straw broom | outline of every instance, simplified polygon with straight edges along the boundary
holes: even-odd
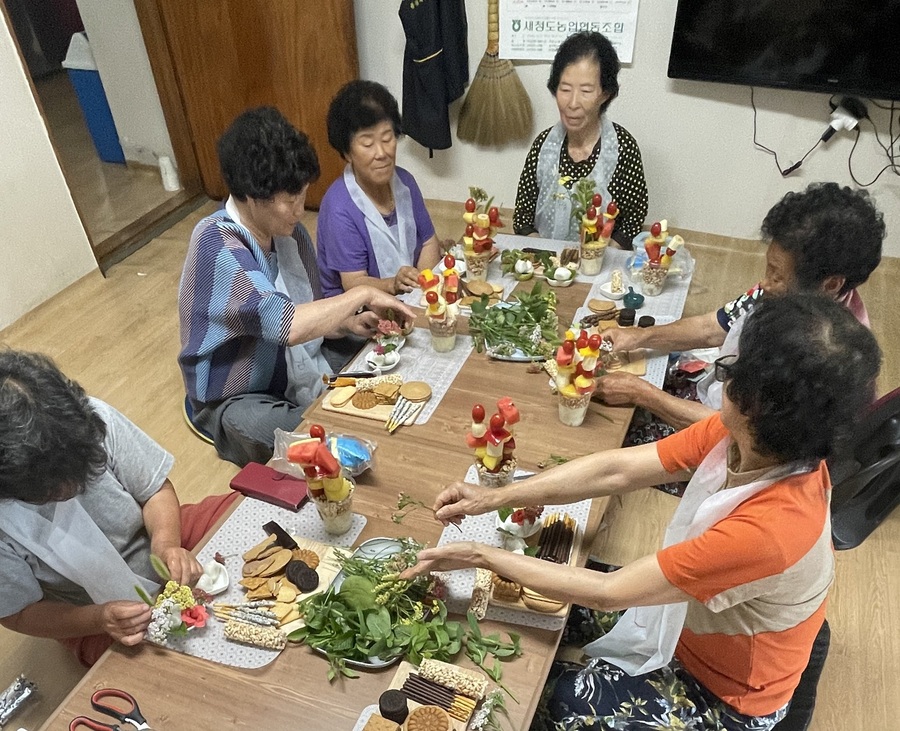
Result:
[[[486,146],[499,146],[509,141],[529,137],[532,129],[532,109],[529,97],[519,78],[511,61],[499,58],[499,0],[488,0],[488,46],[476,72],[460,111],[457,132],[459,139]]]

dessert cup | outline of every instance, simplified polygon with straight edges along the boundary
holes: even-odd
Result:
[[[466,279],[470,281],[486,281],[491,253],[489,250],[479,253],[465,253],[465,260],[467,272]]]
[[[453,351],[456,341],[456,319],[448,319],[441,321],[429,319],[429,327],[432,338],[432,344],[434,351],[442,353]]]
[[[591,393],[583,394],[573,397],[564,395],[559,392],[559,402],[558,411],[560,420],[564,425],[576,427],[583,423],[591,398]]]
[[[514,476],[517,463],[517,459],[514,457],[505,461],[497,472],[490,472],[479,459],[475,462],[480,486],[487,487],[502,487],[512,482]]]
[[[597,275],[601,271],[604,254],[607,247],[607,243],[603,241],[588,241],[582,243],[580,249],[580,270],[583,275],[590,276]]]
[[[641,270],[643,284],[642,291],[646,296],[656,296],[660,295],[664,287],[668,272],[666,268],[654,265],[649,262],[645,262]]]
[[[333,535],[341,535],[347,532],[352,524],[353,514],[352,507],[354,487],[351,480],[351,487],[349,495],[341,501],[328,500],[325,496],[312,497],[323,523],[326,532]]]

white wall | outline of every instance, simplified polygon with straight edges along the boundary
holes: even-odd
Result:
[[[136,12],[132,2],[111,2],[107,0],[76,0],[86,30],[116,125],[126,159],[155,166],[158,156],[166,155],[174,160],[171,143]]]
[[[671,80],[666,75],[676,0],[643,0],[640,6],[634,61],[620,73],[620,97],[611,105],[611,117],[631,131],[641,147],[651,200],[648,221],[667,217],[672,226],[742,238],[756,238],[764,214],[785,192],[804,188],[809,182],[830,180],[853,186],[846,165],[852,142],[851,133],[842,132],[811,155],[799,170],[784,180],[777,170],[771,156],[755,150],[752,143],[753,121],[749,87]],[[531,140],[496,149],[485,149],[454,140],[453,147],[428,160],[428,152],[412,140],[405,140],[398,161],[414,174],[426,197],[448,200],[465,199],[468,185],[482,186],[506,205],[513,206],[518,176]],[[799,159],[825,131],[830,115],[826,95],[757,88],[758,139],[777,152],[783,168]],[[384,3],[356,0],[355,5],[361,76],[383,82],[400,99],[402,88],[403,31],[395,11],[385,12]],[[517,71],[535,107],[535,134],[558,120],[555,103],[545,87],[550,63],[517,63]],[[900,179],[887,171],[870,190],[885,215],[888,228],[885,253],[900,257]],[[868,183],[886,162],[867,122],[853,160],[857,180]],[[486,0],[468,0],[469,45],[472,76],[486,46]],[[887,114],[869,105],[870,114],[879,122],[883,140],[887,135]],[[451,107],[454,132],[459,102]]]
[[[0,241],[0,328],[5,327],[36,306],[97,267],[86,235],[65,182],[4,16],[0,14],[0,130],[0,220],[4,221]]]

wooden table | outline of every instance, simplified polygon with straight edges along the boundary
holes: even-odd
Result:
[[[431,419],[425,425],[401,428],[391,436],[377,422],[323,411],[317,403],[307,411],[305,424],[318,421],[328,428],[372,439],[378,443],[374,468],[358,478],[353,510],[367,516],[368,522],[358,541],[378,536],[411,536],[435,545],[442,529],[427,510],[414,511],[400,525],[391,521],[400,490],[430,504],[444,484],[463,477],[473,458],[465,443],[473,403],[482,401],[488,410],[502,396],[512,396],[523,415],[515,433],[520,468],[532,470],[551,453],[571,457],[620,446],[633,410],[592,405],[582,428],[564,427],[558,420],[556,399],[548,393],[546,373],[528,374],[526,364],[493,361],[473,351]],[[146,643],[138,648],[114,647],[95,665],[42,728],[48,731],[65,731],[74,715],[93,715],[88,697],[100,687],[118,687],[135,694],[152,729],[178,731],[216,729],[333,731],[350,730],[364,707],[375,702],[392,679],[395,669],[362,673],[359,679],[326,682],[327,661],[304,646],[288,646],[271,665],[250,672],[167,651]],[[527,729],[548,673],[561,632],[486,622],[486,630],[521,633],[523,656],[504,664],[504,680],[521,703],[508,702],[513,729]],[[587,294],[587,284],[558,290],[560,319],[570,318]],[[581,555],[583,562],[606,503],[606,499],[595,501]],[[418,331],[413,337],[428,337],[427,331]],[[470,665],[463,655],[459,664]]]

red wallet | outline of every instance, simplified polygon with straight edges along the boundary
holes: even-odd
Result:
[[[249,463],[231,480],[230,487],[246,496],[261,500],[295,512],[308,500],[308,487],[305,480],[277,471],[265,465],[257,463]]]

